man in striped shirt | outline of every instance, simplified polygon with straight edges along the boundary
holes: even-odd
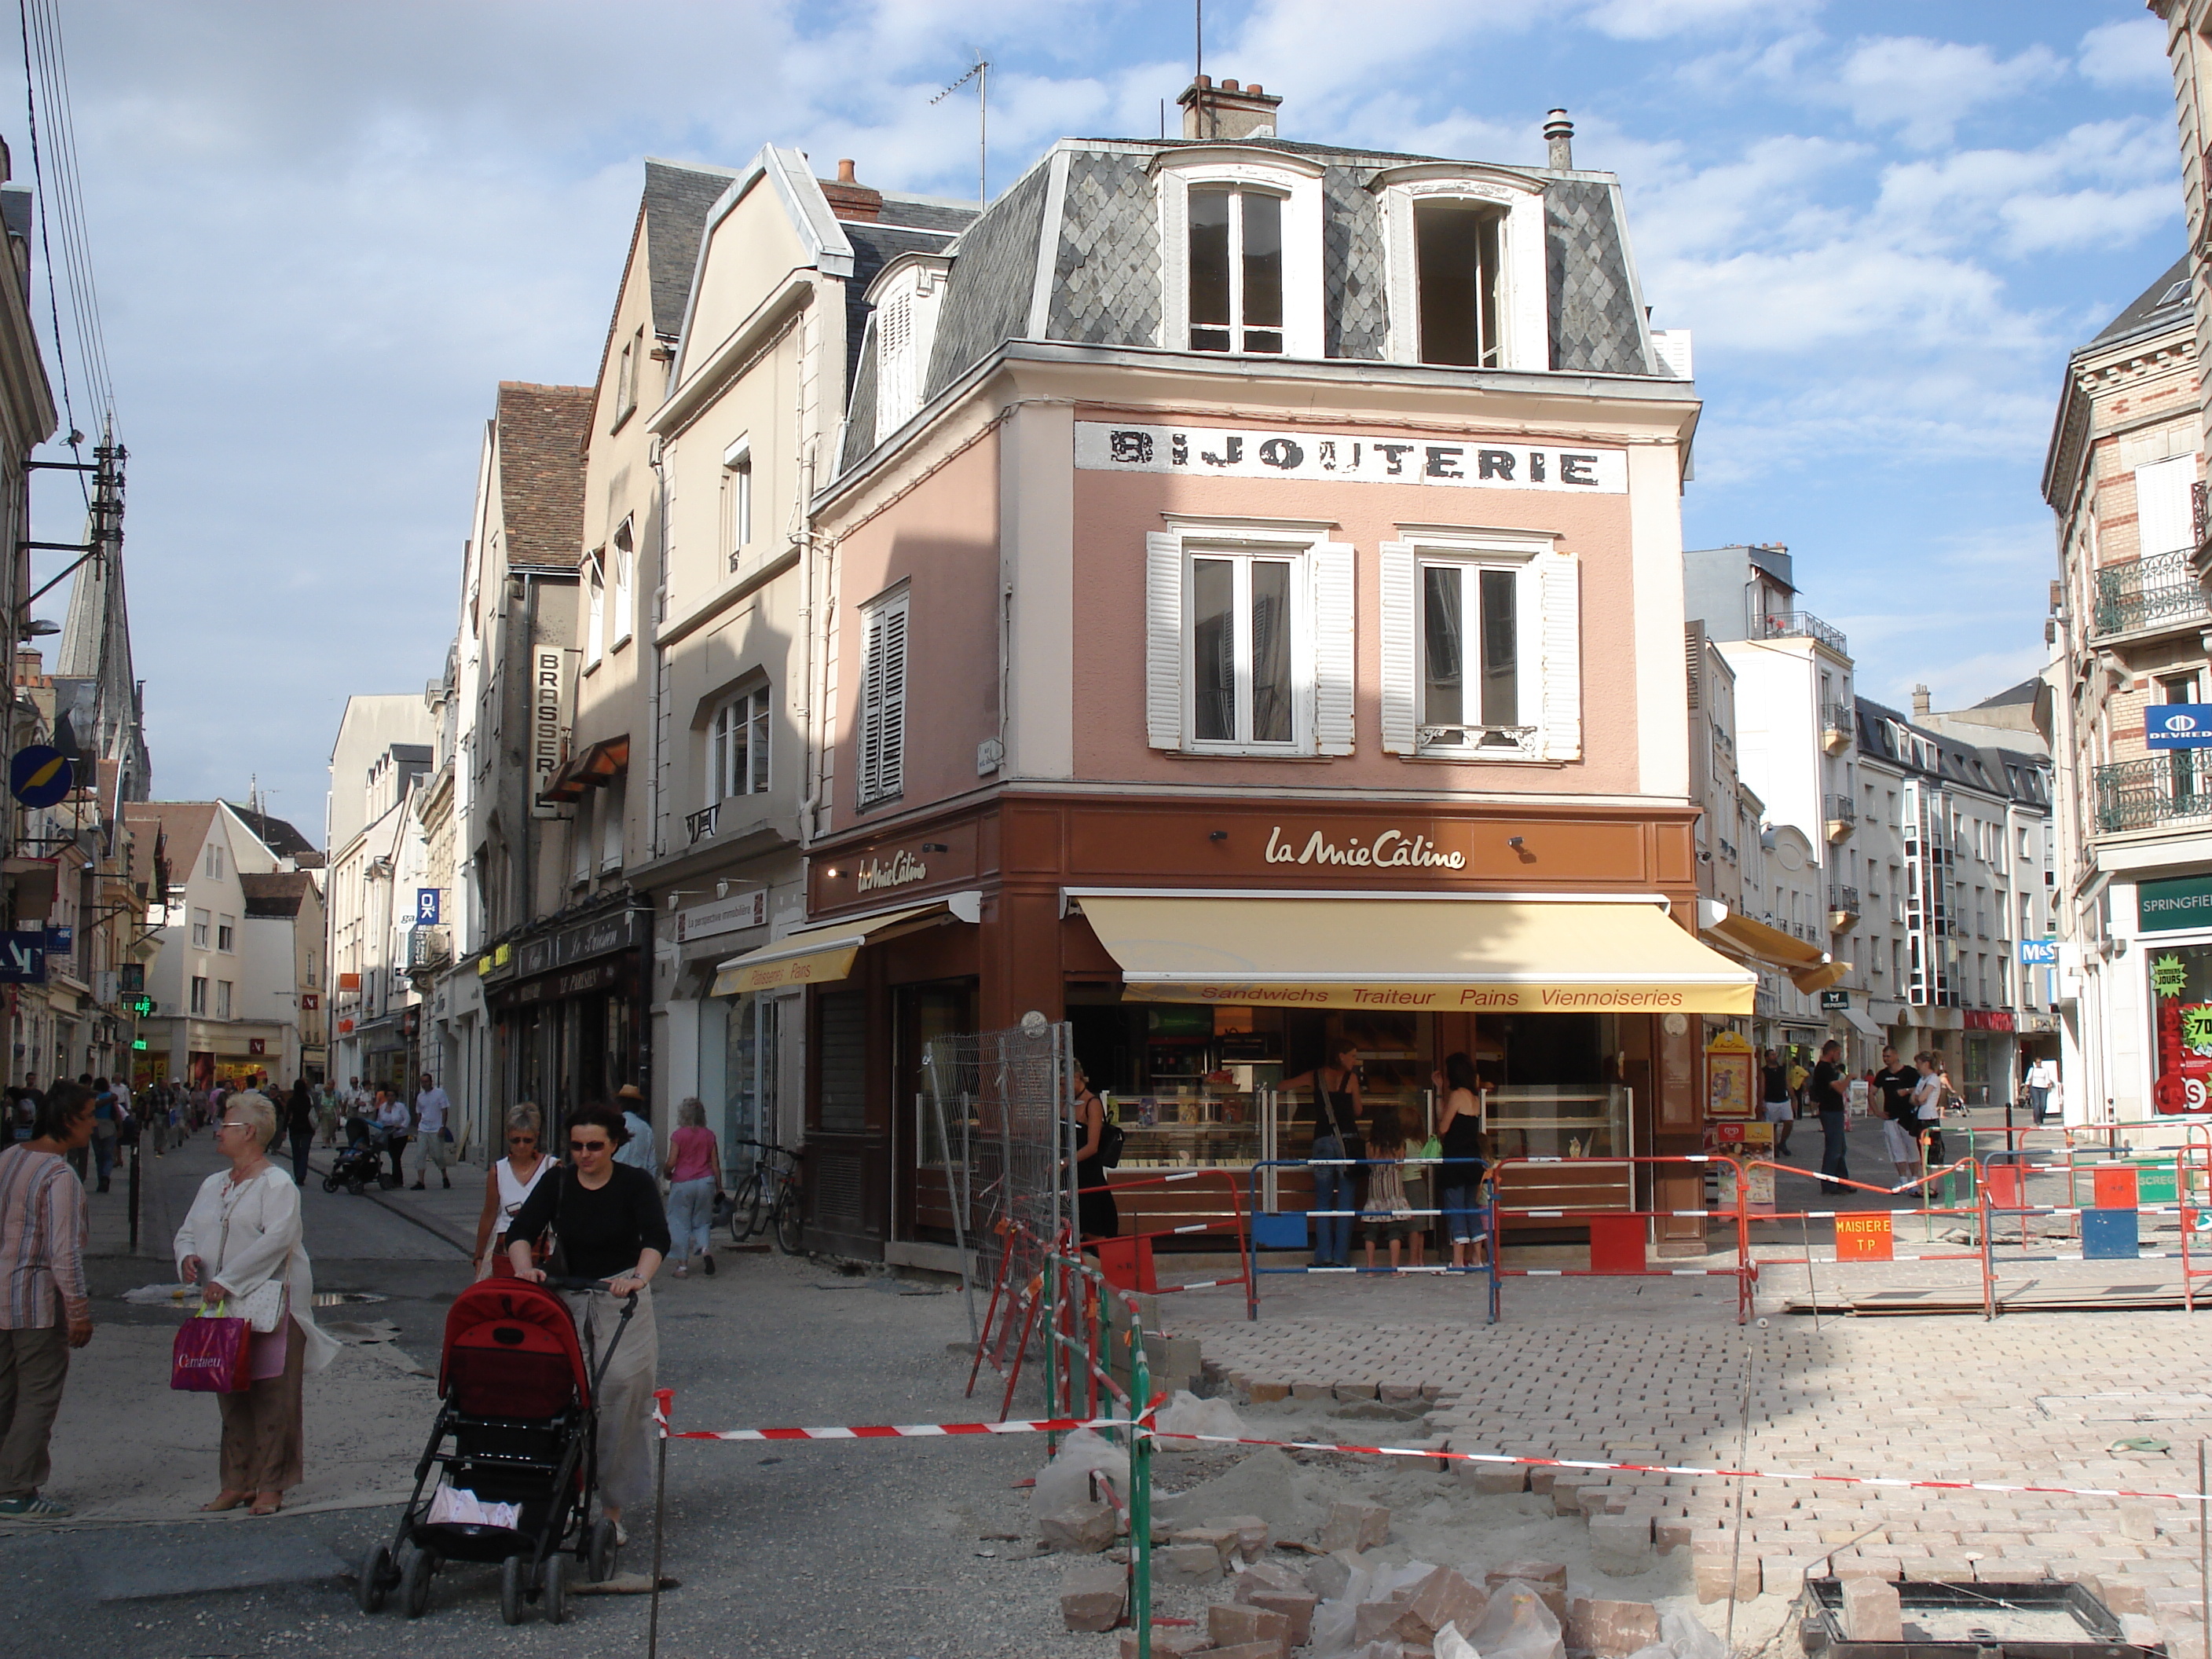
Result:
[[[87,1226],[86,1195],[65,1155],[82,1150],[91,1138],[94,1121],[90,1092],[76,1085],[59,1084],[46,1099],[34,1139],[0,1148],[0,1518],[56,1519],[68,1516],[69,1508],[39,1494],[50,1472],[48,1439],[61,1401],[70,1349],[86,1345],[93,1331],[82,1258]]]

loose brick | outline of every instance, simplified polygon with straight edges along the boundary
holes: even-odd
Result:
[[[1126,1602],[1126,1579],[1121,1569],[1107,1563],[1086,1563],[1069,1568],[1062,1579],[1060,1605],[1065,1627],[1071,1631],[1103,1632],[1112,1630],[1121,1618]]]
[[[1455,1624],[1462,1631],[1471,1630],[1480,1622],[1489,1601],[1486,1594],[1451,1568],[1437,1568],[1415,1587],[1406,1613],[1393,1626],[1393,1632],[1401,1642],[1428,1643],[1444,1625]]]
[[[1096,1554],[1112,1547],[1118,1531],[1116,1515],[1109,1505],[1084,1500],[1039,1522],[1040,1537],[1054,1550],[1070,1554]]]
[[[1531,1559],[1508,1562],[1486,1573],[1486,1585],[1492,1589],[1510,1578],[1535,1585],[1565,1589],[1568,1571],[1564,1564]]]
[[[1225,1648],[1247,1643],[1279,1642],[1287,1646],[1292,1639],[1291,1620],[1281,1613],[1255,1606],[1234,1603],[1212,1605],[1207,1611],[1207,1632],[1217,1646]]]
[[[1255,1591],[1249,1599],[1251,1605],[1283,1615],[1289,1623],[1291,1644],[1294,1646],[1304,1645],[1310,1638],[1312,1620],[1320,1600],[1310,1593],[1279,1590]]]
[[[1904,1641],[1899,1592],[1894,1584],[1869,1578],[1847,1580],[1843,1586],[1844,1626],[1850,1641],[1896,1643]]]
[[[1504,1495],[1517,1494],[1528,1490],[1529,1472],[1525,1465],[1462,1462],[1455,1465],[1462,1485],[1472,1486],[1477,1492],[1486,1495]]]
[[[1152,1634],[1151,1650],[1155,1659],[1186,1659],[1192,1654],[1214,1651],[1209,1637],[1201,1632],[1155,1628]],[[1134,1633],[1125,1633],[1121,1639],[1120,1659],[1138,1659],[1138,1640]]]
[[[1334,1504],[1319,1540],[1320,1547],[1326,1551],[1359,1551],[1388,1544],[1390,1537],[1390,1511],[1385,1506],[1340,1500]]]
[[[1202,1545],[1215,1548],[1224,1571],[1229,1570],[1241,1557],[1239,1533],[1234,1529],[1209,1525],[1202,1528],[1180,1528],[1171,1534],[1171,1545]]]
[[[1760,1589],[1760,1568],[1756,1556],[1748,1556],[1736,1567],[1728,1557],[1703,1555],[1693,1561],[1696,1591],[1701,1604],[1732,1599],[1741,1601],[1755,1599]]]
[[[1271,1591],[1301,1593],[1308,1589],[1305,1577],[1277,1561],[1264,1559],[1250,1564],[1236,1575],[1233,1599],[1249,1603],[1256,1594]]]
[[[1153,1569],[1156,1576],[1177,1582],[1211,1583],[1221,1577],[1222,1566],[1219,1551],[1209,1544],[1170,1545],[1152,1553]]]
[[[1652,1563],[1652,1526],[1648,1516],[1601,1514],[1591,1518],[1589,1528],[1593,1562],[1597,1570],[1612,1576],[1630,1576],[1647,1571]]]
[[[1259,1560],[1267,1550],[1272,1540],[1272,1531],[1267,1522],[1261,1517],[1248,1516],[1207,1518],[1205,1527],[1231,1531],[1236,1534],[1237,1553],[1243,1561],[1249,1563]]]
[[[1288,1384],[1279,1382],[1255,1382],[1247,1390],[1248,1400],[1254,1404],[1269,1404],[1280,1402],[1288,1397],[1290,1391]]]
[[[1571,1603],[1567,1631],[1568,1645],[1597,1655],[1597,1659],[1620,1659],[1660,1640],[1658,1610],[1648,1602],[1576,1597]]]

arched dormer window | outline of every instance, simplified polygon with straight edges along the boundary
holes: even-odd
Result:
[[[927,368],[949,259],[935,255],[907,252],[888,263],[867,290],[866,299],[874,309],[877,364],[874,442],[880,443],[911,419],[925,399]]]
[[[1543,194],[1538,183],[1510,173],[1451,163],[1429,163],[1386,170],[1370,184],[1382,203],[1389,273],[1389,358],[1395,362],[1493,369],[1541,370],[1550,368]]]
[[[1322,356],[1322,219],[1321,168],[1305,159],[1255,147],[1209,144],[1164,152],[1155,164],[1162,246],[1161,347],[1172,350],[1317,357]]]

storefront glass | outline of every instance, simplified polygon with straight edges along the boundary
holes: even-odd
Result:
[[[2212,945],[2163,945],[2149,951],[2148,968],[2153,1008],[2154,1079],[2152,1093],[2154,1109],[2162,1115],[2203,1111],[2212,1106]]]

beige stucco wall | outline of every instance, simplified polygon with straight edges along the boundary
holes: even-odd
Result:
[[[704,268],[714,272],[712,282],[702,282],[695,293],[682,366],[686,377],[696,374],[765,298],[775,292],[786,277],[812,260],[765,175],[756,178],[749,189],[708,233]]]

